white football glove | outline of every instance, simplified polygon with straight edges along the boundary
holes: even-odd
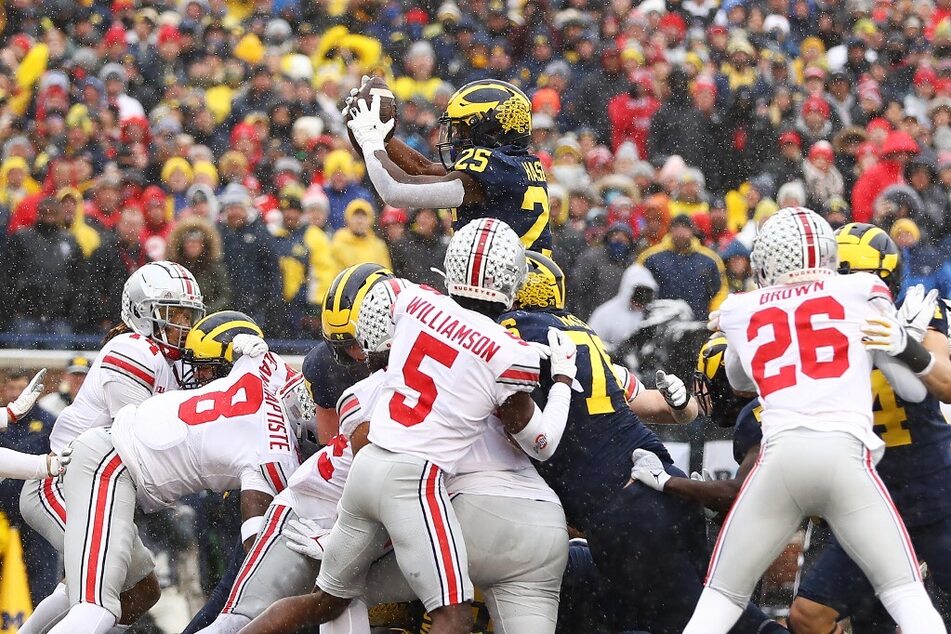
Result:
[[[631,472],[631,479],[635,481],[639,481],[655,490],[662,492],[666,484],[672,477],[667,473],[661,460],[656,454],[645,449],[636,449],[632,454],[632,460],[633,464]]]
[[[550,352],[551,376],[562,375],[566,376],[574,381],[577,370],[576,366],[577,352],[576,344],[569,338],[567,334],[551,326],[548,331],[548,339]]]
[[[909,336],[919,343],[923,341],[929,325],[933,318],[939,293],[937,289],[933,289],[926,294],[923,285],[919,284],[908,289],[904,300],[896,315],[899,323],[903,324]]]
[[[893,316],[885,314],[869,318],[861,328],[863,334],[862,342],[866,349],[881,351],[891,356],[895,356],[904,352],[908,344],[908,333],[899,321]]]
[[[395,127],[395,119],[384,123],[380,120],[380,111],[381,99],[379,95],[374,95],[369,106],[363,98],[358,99],[350,109],[351,119],[347,124],[360,148],[363,149],[369,145],[382,150],[385,144],[385,137]]]
[[[324,543],[332,529],[319,527],[313,520],[303,518],[296,520],[291,520],[281,533],[287,540],[287,547],[296,552],[318,561],[322,560],[325,551]]]
[[[720,330],[719,323],[721,312],[720,310],[714,310],[709,314],[708,319],[707,326],[707,330],[715,332]]]
[[[37,372],[26,387],[14,401],[8,404],[6,409],[9,422],[15,422],[31,410],[44,389],[42,381],[47,371],[45,367]]]
[[[675,409],[684,409],[687,405],[689,401],[689,396],[685,384],[680,378],[673,374],[667,374],[662,370],[657,370],[655,376],[656,384],[656,388],[664,397],[669,406]]]
[[[346,116],[354,105],[354,101],[365,84],[370,81],[371,77],[367,75],[363,75],[362,77],[360,86],[351,89],[345,101],[345,105],[341,111],[341,116]]]
[[[259,336],[251,334],[242,333],[235,336],[232,343],[233,349],[233,353],[235,358],[242,356],[256,357],[266,354],[269,350],[268,344]]]
[[[68,466],[71,461],[71,456],[73,449],[71,445],[67,445],[59,455],[51,454],[47,455],[47,469],[49,477],[55,477],[62,476],[66,471]]]

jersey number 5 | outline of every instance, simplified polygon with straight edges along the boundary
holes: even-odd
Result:
[[[404,385],[418,393],[416,405],[412,407],[406,406],[406,396],[397,392],[390,398],[389,411],[391,419],[406,427],[411,427],[423,422],[431,412],[437,395],[437,387],[432,377],[426,374],[420,369],[420,365],[426,357],[448,368],[452,366],[459,353],[456,349],[422,331],[414,343],[403,368]]]
[[[227,390],[200,394],[181,403],[178,412],[178,416],[185,424],[193,426],[212,422],[220,418],[227,418],[253,414],[259,409],[263,401],[263,387],[260,378],[250,374],[245,374]]]
[[[842,376],[849,367],[848,350],[849,341],[844,333],[832,327],[817,329],[812,326],[812,317],[824,315],[831,319],[844,319],[845,311],[842,305],[832,297],[820,297],[805,301],[794,311],[792,323],[788,312],[778,307],[769,307],[753,314],[747,329],[747,338],[751,343],[766,326],[772,327],[773,340],[761,344],[752,358],[753,377],[759,389],[760,396],[765,397],[774,392],[797,384],[799,372],[812,379],[836,378]],[[791,329],[796,330],[799,352],[799,369],[795,364],[783,365],[767,375],[766,365],[782,357],[792,343]],[[819,359],[819,349],[829,351],[828,358]]]

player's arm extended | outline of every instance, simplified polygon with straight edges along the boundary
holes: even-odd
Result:
[[[374,96],[370,104],[360,98],[351,109],[351,118],[348,124],[353,136],[363,153],[368,175],[378,194],[386,204],[397,207],[421,208],[425,207],[440,208],[452,208],[481,201],[484,197],[481,188],[473,178],[458,171],[442,175],[411,175],[390,158],[385,147],[385,137],[394,125],[393,119],[384,124],[380,119],[380,96]],[[400,158],[405,161],[409,155],[402,151]],[[423,164],[417,164],[416,168],[425,168]]]
[[[37,455],[22,453],[6,448],[0,448],[0,480],[7,478],[22,480],[42,479],[54,475],[50,455]]]
[[[377,192],[386,204],[396,207],[423,208],[451,208],[466,204],[480,202],[484,197],[481,187],[471,176],[462,172],[454,171],[440,176],[430,175],[410,175],[392,160],[384,149],[376,149],[373,153],[365,153],[367,172]]]
[[[684,408],[678,409],[670,405],[660,391],[647,389],[641,392],[634,400],[629,403],[630,408],[642,421],[655,424],[688,424],[698,417],[699,407],[695,398],[691,395],[687,404]]]
[[[394,136],[391,140],[387,141],[385,147],[388,157],[408,175],[417,176],[425,175],[434,176],[444,176],[448,174],[448,170],[440,163],[432,161]]]
[[[663,491],[673,493],[684,498],[700,503],[705,507],[719,513],[725,513],[730,509],[745,479],[754,466],[761,446],[757,445],[750,449],[742,462],[734,479],[726,480],[697,480],[678,477],[671,477]]]

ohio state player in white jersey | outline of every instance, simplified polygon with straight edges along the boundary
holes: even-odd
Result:
[[[742,487],[726,519],[710,561],[706,585],[685,634],[726,633],[741,615],[756,582],[807,516],[821,516],[829,522],[846,551],[858,563],[874,587],[876,594],[903,632],[929,633],[946,632],[922,585],[917,560],[902,520],[873,467],[882,454],[882,441],[872,432],[871,349],[885,350],[916,371],[928,372],[927,362],[894,319],[895,309],[888,289],[878,277],[863,273],[836,275],[837,245],[830,225],[808,208],[785,208],[764,223],[750,257],[761,289],[728,298],[721,307],[719,326],[728,339],[727,375],[735,389],[758,392],[763,408],[763,442],[759,458]],[[880,333],[878,322],[895,326]],[[881,362],[882,369],[894,372],[897,368]]]
[[[315,619],[325,622],[340,614],[353,598],[362,596],[372,558],[389,535],[404,576],[432,616],[434,632],[468,632],[472,616],[466,604],[473,596],[462,533],[445,491],[443,469],[451,471],[483,431],[490,415],[497,409],[506,430],[533,456],[546,460],[558,445],[566,423],[571,381],[575,372],[573,343],[556,333],[550,335],[552,367],[556,380],[543,413],[530,398],[539,376],[539,355],[536,349],[513,337],[491,319],[509,308],[526,274],[525,252],[516,234],[504,222],[480,218],[454,234],[445,258],[447,290],[454,299],[413,285],[401,290],[396,280],[383,280],[374,285],[392,296],[369,301],[372,289],[356,312],[384,307],[394,323],[394,341],[381,398],[371,417],[371,443],[356,456],[341,502],[340,515],[327,541],[327,554],[320,569]]]
[[[146,513],[168,507],[183,496],[205,490],[241,490],[242,535],[249,546],[260,528],[263,513],[275,494],[284,489],[287,477],[299,464],[298,441],[305,425],[312,425],[314,407],[301,375],[295,372],[255,335],[261,331],[245,314],[228,312],[213,314],[196,324],[189,336],[188,351],[201,346],[219,351],[221,364],[212,367],[207,356],[201,359],[198,374],[230,369],[229,374],[193,390],[169,392],[121,409],[111,429],[90,429],[74,441],[74,473],[63,481],[69,520],[66,527],[65,558],[67,585],[72,609],[50,632],[106,632],[114,626],[120,610],[119,591],[136,546],[133,517],[137,501]],[[248,352],[232,364],[239,337],[251,338],[261,345],[239,346]]]
[[[330,442],[301,465],[289,478],[287,487],[275,497],[266,514],[263,527],[241,566],[224,607],[214,622],[198,634],[234,634],[275,602],[285,597],[305,594],[311,591],[320,565],[319,560],[302,553],[282,533],[288,526],[295,527],[321,538],[329,532],[337,518],[337,507],[354,458],[348,436],[353,430],[353,423],[366,419],[362,404],[375,402],[382,386],[384,373],[377,371],[346,390],[338,401],[337,411],[341,424],[340,433],[332,438]],[[360,601],[354,601],[342,615],[329,625],[337,628],[335,632],[369,632],[366,606]],[[301,518],[308,520],[306,528],[298,523]],[[309,537],[313,544],[319,546],[320,542]],[[357,624],[356,629],[341,624]]]
[[[184,267],[176,263],[161,261],[146,264],[128,278],[122,290],[121,325],[114,329],[100,351],[74,401],[59,414],[50,435],[51,450],[60,454],[70,442],[86,430],[109,425],[118,411],[125,405],[139,403],[153,395],[180,388],[175,366],[191,327],[205,313],[201,292],[192,274]],[[20,511],[25,521],[61,553],[66,522],[66,509],[61,480],[54,478],[27,481],[21,491]],[[150,573],[154,567],[150,554],[142,547],[134,550],[145,556],[128,567],[130,576],[125,585],[130,591],[124,603],[133,609],[121,621],[126,624],[133,622],[153,605],[159,598],[158,580]],[[64,613],[70,607],[65,586],[61,582],[50,596],[43,600],[20,630],[21,634],[36,634],[46,625]]]
[[[491,416],[485,429],[457,465],[458,471],[445,482],[466,541],[473,582],[483,590],[493,623],[497,632],[555,632],[561,579],[567,559],[567,528],[559,499],[539,475],[524,452],[512,445],[498,418]],[[370,289],[359,314],[355,335],[372,368],[389,365],[393,331],[389,308],[394,297],[391,288],[407,288],[405,280],[388,280]],[[370,414],[384,391],[360,391],[360,385],[386,376],[379,371],[344,394],[337,405],[341,435],[352,436],[354,450],[359,452],[366,446]],[[368,605],[412,600],[415,595],[403,576],[392,553],[371,566],[367,579],[365,600]],[[318,603],[316,595],[289,598],[274,604],[245,631],[255,632],[306,625],[303,621],[290,620],[288,615],[307,612],[301,607]],[[327,530],[317,523],[304,521],[285,529],[289,547],[317,559],[323,559]],[[356,602],[350,604],[350,618],[342,623],[340,618],[322,627],[333,626],[332,633],[365,631],[356,627],[353,608]]]

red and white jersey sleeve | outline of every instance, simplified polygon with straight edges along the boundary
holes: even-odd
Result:
[[[129,404],[138,404],[153,395],[178,389],[179,385],[172,366],[155,344],[139,334],[127,333],[116,336],[107,342],[91,366],[87,376],[74,401],[61,412],[57,419],[50,436],[51,450],[58,453],[77,436],[88,429],[110,425],[112,421],[105,396],[106,385],[118,382],[125,388],[123,392],[129,395]]]
[[[728,340],[732,356],[755,385],[763,407],[762,421],[764,438],[791,427],[846,431],[856,436],[874,450],[882,444],[872,430],[871,354],[864,348],[860,329],[867,318],[879,314],[891,293],[880,279],[865,272],[850,275],[836,275],[820,281],[769,287],[743,294],[730,296],[721,307],[720,326]]]
[[[518,391],[530,391],[539,384],[540,358],[534,349],[485,316],[463,308],[447,296],[418,286],[410,286],[400,292],[393,310],[394,338],[381,396],[371,413],[370,442],[393,452],[409,454],[432,462],[445,471],[453,473],[458,463],[483,431],[489,417],[497,407]]]
[[[115,447],[135,479],[140,503],[147,512],[170,505],[185,495],[207,489],[215,491],[252,488],[276,495],[286,488],[289,479],[300,463],[297,438],[292,433],[277,393],[294,371],[275,353],[254,357],[243,357],[237,360],[228,376],[194,390],[179,391],[158,395],[135,407],[126,407],[117,415],[112,434]]]
[[[368,419],[368,410],[379,399],[385,373],[381,370],[358,382],[344,391],[337,403],[337,411],[340,422],[340,432],[324,447],[300,466],[290,478],[287,488],[276,498],[277,502],[290,506],[298,515],[332,526],[337,514],[337,508],[353,459],[349,438],[356,426]]]
[[[384,384],[385,370],[379,370],[359,381],[345,390],[338,400],[336,407],[339,423],[339,433],[349,438],[360,424],[370,419],[370,415],[373,407],[378,400]]]

